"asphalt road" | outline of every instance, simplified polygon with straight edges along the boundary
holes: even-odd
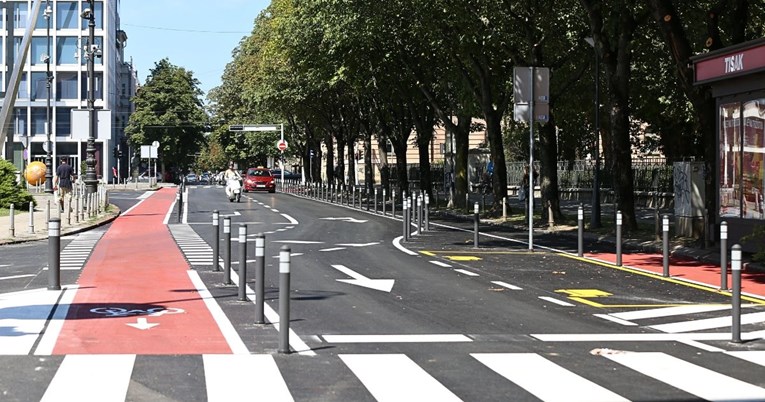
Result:
[[[401,243],[402,222],[390,217],[281,193],[246,193],[240,203],[229,203],[221,187],[189,186],[187,212],[178,224],[177,210],[169,216],[169,226],[179,246],[251,354],[271,356],[277,368],[278,378],[263,372],[242,372],[232,364],[226,371],[228,389],[246,390],[245,400],[267,395],[272,399],[344,401],[385,400],[650,400],[655,401],[736,399],[765,400],[765,342],[758,340],[741,344],[729,342],[730,324],[692,325],[731,315],[727,296],[679,283],[565,256],[551,248],[528,252],[524,232],[506,232],[482,239],[480,248],[472,248],[473,234],[458,229],[470,226],[456,222],[432,222],[431,230]],[[291,354],[277,353],[279,334],[275,325],[254,323],[254,303],[238,301],[236,285],[223,285],[224,273],[214,271],[211,258],[198,257],[199,239],[208,247],[213,241],[212,210],[232,219],[231,266],[239,270],[239,226],[246,223],[248,260],[254,259],[255,234],[265,234],[266,302],[271,312],[279,312],[279,249],[290,247],[290,302]],[[126,400],[215,400],[212,363],[200,355],[165,356],[139,355],[132,360],[124,395]],[[7,356],[1,362],[19,369],[0,373],[0,388],[10,400],[39,400],[52,385],[65,359],[61,356]],[[0,293],[45,287],[45,243],[3,246],[1,268],[10,276],[29,275],[0,280]],[[139,202],[140,192],[114,192],[110,200],[124,210]],[[77,269],[63,272],[62,283],[76,283]],[[746,332],[765,330],[763,319],[744,326]],[[537,238],[540,246],[559,246],[555,238]],[[251,260],[247,272],[247,285],[255,287]],[[61,248],[90,239],[65,238]],[[746,306],[747,314],[761,314],[764,307]],[[226,245],[221,239],[221,256]]]

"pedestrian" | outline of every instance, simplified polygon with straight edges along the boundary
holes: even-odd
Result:
[[[54,188],[58,188],[58,199],[61,213],[64,213],[64,200],[66,195],[69,194],[68,205],[71,211],[71,201],[72,183],[75,175],[72,167],[67,162],[66,158],[61,158],[61,162],[56,171],[56,176],[54,180]]]
[[[528,198],[529,194],[529,170],[528,166],[524,166],[522,178],[519,184],[520,189],[519,192],[519,200],[526,202]]]

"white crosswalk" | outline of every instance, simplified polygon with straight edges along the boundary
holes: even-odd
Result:
[[[81,270],[92,251],[105,232],[105,229],[94,229],[74,235],[73,240],[63,248],[60,254],[60,270]]]
[[[730,332],[732,321],[731,304],[702,304],[700,305],[693,305],[656,308],[606,314],[596,314],[595,316],[623,325],[643,325],[658,331],[671,334],[692,333],[714,330]],[[759,330],[765,322],[765,305],[748,304],[742,307],[740,324],[743,326],[751,325]]]
[[[624,371],[605,369],[596,376],[573,372],[581,366],[574,364],[560,365],[554,354],[544,355],[533,353],[488,353],[456,354],[455,358],[476,361],[488,369],[484,372],[456,373],[452,370],[436,373],[430,364],[424,368],[408,355],[402,353],[384,354],[341,354],[337,356],[345,368],[337,372],[336,383],[345,388],[354,383],[353,376],[363,387],[353,392],[368,393],[374,399],[380,401],[460,401],[459,393],[444,384],[465,386],[465,380],[474,376],[498,376],[487,383],[506,380],[541,401],[628,401],[631,394],[635,400],[664,393],[687,394],[711,401],[765,401],[765,388],[703,366],[698,360],[692,363],[666,353],[607,350],[603,353],[589,353],[585,356],[571,356],[575,359],[601,359],[615,363],[646,377],[646,384],[652,384],[648,394],[634,398],[635,387],[623,381]],[[307,398],[302,393],[311,387],[305,383],[311,378],[312,372],[290,372],[280,367],[274,356],[269,354],[238,354],[234,355],[204,355],[193,360],[192,366],[184,367],[183,373],[200,372],[197,386],[200,392],[206,392],[208,401],[227,401],[251,397],[271,401],[288,401]],[[131,392],[143,391],[144,385],[133,377],[146,378],[145,374],[135,373],[151,366],[139,363],[140,355],[68,355],[63,358],[45,391],[42,401],[118,401],[131,400]],[[723,358],[751,365],[747,370],[763,374],[764,351],[737,351],[719,354]],[[170,386],[173,378],[158,379],[160,386]],[[472,367],[467,360],[458,366]],[[585,377],[596,378],[599,383]]]
[[[187,224],[174,224],[169,226],[171,232],[176,242],[187,259],[192,266],[213,266],[212,248]]]

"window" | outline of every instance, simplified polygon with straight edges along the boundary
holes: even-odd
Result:
[[[36,100],[47,99],[47,72],[32,72],[31,75],[32,79],[31,84],[31,100]]]
[[[33,37],[31,44],[30,61],[32,65],[45,64],[45,58],[48,52],[47,50],[48,40],[46,37]]]
[[[77,29],[78,25],[78,22],[81,18],[78,11],[78,3],[70,1],[58,1],[56,8],[56,14],[55,18],[56,22],[56,29]]]
[[[765,219],[765,200],[763,194],[765,190],[765,97],[741,103],[737,102],[724,104],[719,107],[719,175],[720,197],[719,201],[721,217],[737,217],[751,219]]]
[[[95,99],[98,100],[103,98],[103,72],[94,72],[95,90]],[[81,88],[81,100],[88,100],[88,81],[87,77],[83,77]]]
[[[56,62],[57,65],[68,64],[78,64],[78,60],[77,60],[79,53],[77,37],[58,37],[56,41],[56,53],[57,57]]]
[[[56,100],[71,99],[78,99],[77,92],[78,77],[76,72],[58,72],[56,75]]]
[[[48,25],[48,21],[45,17],[45,13],[46,5],[47,4],[43,3],[40,8],[37,20],[35,25],[36,29],[43,29],[43,30],[47,29]],[[51,24],[53,23],[52,19],[51,21],[50,20]],[[53,28],[54,28],[52,24],[51,26]]]
[[[13,8],[14,28],[26,28],[26,24],[28,19],[28,4],[25,2],[22,3],[18,2],[13,2]]]
[[[20,135],[28,135],[27,128],[27,110],[24,106],[24,108],[14,108],[14,116],[13,118],[15,130],[15,134]]]
[[[47,117],[46,108],[42,107],[32,107],[31,110],[31,131],[32,135],[41,134],[46,134],[45,125],[46,127]]]
[[[64,107],[55,107],[55,115],[56,121],[55,125],[56,129],[56,136],[67,136],[71,135],[71,118],[72,108]]]
[[[22,73],[21,79],[20,79],[18,88],[17,99],[29,99],[28,81],[27,74],[28,73]]]
[[[95,29],[103,29],[103,3],[96,1],[94,5],[95,13],[94,12],[95,20]],[[89,21],[87,19],[81,18],[81,29],[85,30],[88,29],[88,25]],[[84,2],[83,9],[88,7]]]

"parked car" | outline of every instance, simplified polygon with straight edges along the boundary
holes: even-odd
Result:
[[[190,173],[186,175],[186,183],[189,184],[198,184],[199,180],[197,175],[194,173]]]
[[[284,172],[284,180],[299,180],[302,178],[301,174],[295,173],[285,169]],[[271,169],[271,172],[273,176],[277,179],[281,179],[281,174],[282,174],[280,169]]]
[[[207,173],[202,173],[199,179],[200,183],[203,184],[210,184],[210,175]]]
[[[261,167],[251,168],[247,169],[244,179],[244,184],[243,188],[244,192],[262,190],[268,191],[270,193],[274,193],[276,188],[273,175],[269,169]]]

